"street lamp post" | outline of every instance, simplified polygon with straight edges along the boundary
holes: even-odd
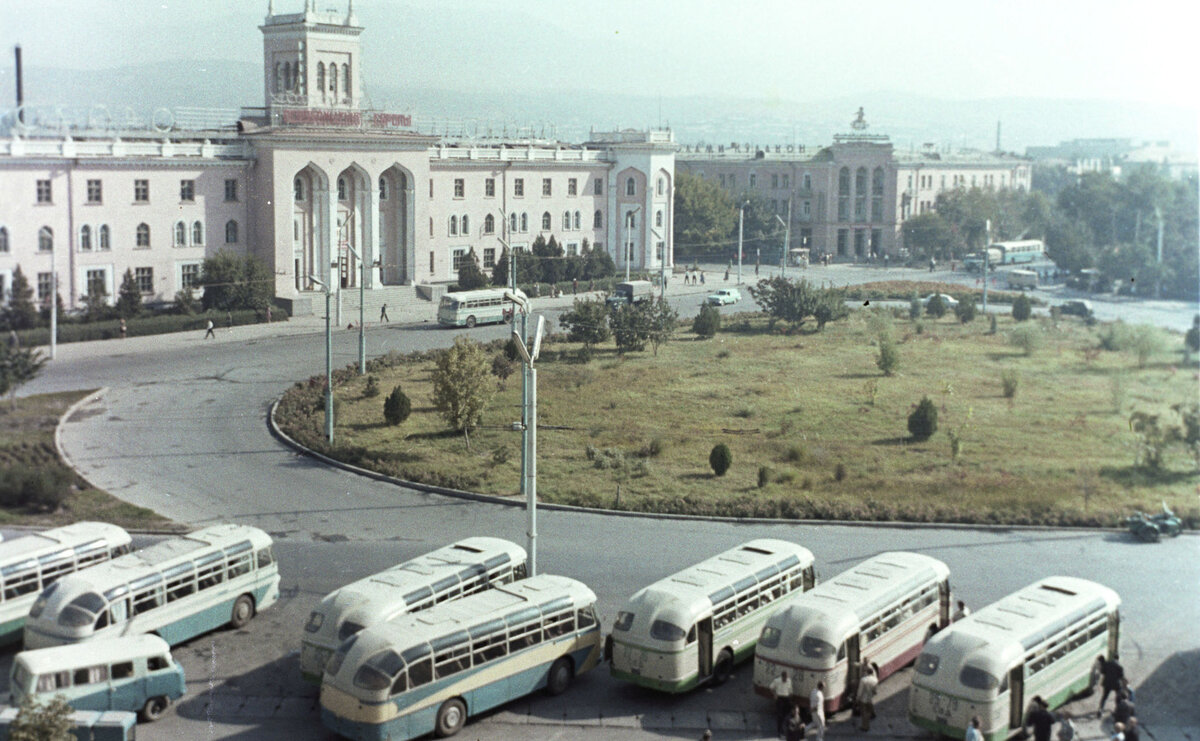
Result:
[[[739,209],[738,254],[737,284],[741,286],[742,280],[742,265],[743,243],[743,234],[744,210],[750,203],[747,201],[741,205]]]
[[[325,430],[327,441],[332,444],[334,435],[333,431],[334,427],[332,389],[332,336],[331,313],[331,291],[328,283],[313,275],[309,275],[309,280],[323,287],[325,294],[325,308],[326,372],[325,397]]]
[[[790,238],[791,202],[789,199],[788,206],[788,216],[786,224],[776,213],[775,217],[785,228],[785,236],[783,252],[781,263],[781,276],[786,277],[786,272],[787,260],[789,256]]]
[[[514,329],[512,338],[523,361],[526,393],[523,394],[523,421],[517,425],[522,429],[524,442],[523,450],[526,463],[522,481],[526,496],[527,508],[528,576],[537,575],[536,565],[537,457],[537,371],[534,364],[540,352],[540,347],[544,331],[544,317],[538,315],[532,347],[526,347],[526,340]],[[506,296],[527,318],[530,306],[526,299],[510,291]]]
[[[51,284],[50,307],[50,359],[56,359],[57,332],[57,301],[58,293],[56,257],[53,241],[51,241]]]
[[[660,268],[660,299],[665,301],[665,287],[666,283],[665,268],[665,259],[666,249],[665,240],[659,232],[651,226],[651,232],[653,236],[663,244],[663,253],[659,256]]]
[[[360,310],[359,333],[359,365],[360,375],[366,375],[365,328],[365,284],[367,272],[367,266],[358,253],[353,247],[347,244],[347,248],[350,252],[360,264],[360,294],[359,298]]]
[[[987,313],[988,266],[990,261],[991,225],[990,219],[985,220],[985,243],[983,253],[982,268],[982,311],[985,316]]]
[[[626,214],[625,221],[626,232],[625,239],[625,251],[626,282],[630,281],[630,265],[632,257],[633,246],[632,239],[632,232],[635,227],[634,222],[635,215],[641,210],[642,206],[637,206]]]

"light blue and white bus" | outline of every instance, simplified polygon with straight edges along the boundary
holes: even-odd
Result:
[[[326,664],[340,644],[366,627],[452,600],[468,596],[492,587],[524,579],[527,573],[526,550],[504,539],[472,536],[342,587],[327,595],[311,613],[301,640],[300,667],[303,679],[319,684]]]
[[[562,576],[539,575],[373,626],[346,640],[327,664],[320,695],[321,717],[326,727],[349,739],[399,741],[435,732],[440,737],[459,732],[467,718],[544,688],[552,695],[565,691],[574,677],[594,667],[601,658],[602,640],[594,610],[595,594],[584,584]]]
[[[445,326],[451,326],[471,328],[479,324],[509,322],[513,316],[513,303],[504,298],[509,289],[496,288],[465,291],[444,294],[439,305],[437,316],[439,323]],[[524,300],[525,294],[518,289],[514,293]]]
[[[227,624],[239,629],[259,611],[278,601],[280,576],[272,553],[270,536],[255,527],[223,523],[174,538],[61,579],[41,593],[31,609],[24,633],[26,648],[39,648],[117,636],[155,633],[172,645]]]
[[[11,703],[18,706],[29,695],[41,703],[59,695],[75,710],[118,710],[140,713],[142,719],[149,722],[160,719],[171,703],[183,696],[186,691],[183,669],[173,661],[168,644],[158,636],[141,635],[91,641],[81,645],[68,645],[20,652],[15,657],[10,676]]]
[[[96,522],[79,522],[67,526],[44,531],[0,543],[0,644],[19,641],[26,617],[38,594],[64,576],[125,554],[132,550],[130,535],[119,526]]]

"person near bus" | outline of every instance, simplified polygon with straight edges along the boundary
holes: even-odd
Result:
[[[1116,705],[1113,714],[1114,721],[1125,723],[1128,731],[1129,721],[1135,714],[1135,705],[1124,690],[1119,690],[1117,696]]]
[[[879,681],[874,666],[869,666],[862,672],[856,696],[860,720],[860,729],[864,732],[870,731],[870,722],[875,717],[874,700]]]
[[[976,715],[971,720],[969,724],[964,737],[964,741],[983,741],[983,737],[980,729],[981,725],[981,720],[980,716]]]
[[[1102,655],[1098,658],[1101,681],[1102,692],[1098,710],[1098,715],[1102,714],[1108,697],[1110,693],[1118,693],[1121,688],[1121,684],[1124,677],[1124,670],[1116,656],[1110,661]]]
[[[957,600],[956,609],[951,617],[951,622],[956,622],[970,615],[971,613],[970,609],[968,608],[963,600]]]
[[[1057,741],[1074,741],[1077,734],[1077,730],[1074,725],[1071,714],[1067,710],[1063,710],[1058,713],[1059,721],[1059,729],[1057,733]]]
[[[770,683],[769,687],[775,698],[777,735],[783,736],[787,720],[791,713],[792,708],[791,693],[792,689],[788,674],[785,670]]]
[[[1125,727],[1123,723],[1118,722],[1114,724],[1113,733],[1110,737],[1110,741],[1126,741]]]
[[[785,726],[784,737],[785,741],[803,741],[806,734],[806,725],[801,714],[801,709],[798,703],[792,703],[790,713]]]
[[[1032,703],[1032,707],[1025,720],[1025,726],[1032,726],[1034,741],[1050,741],[1052,728],[1058,721],[1057,717],[1049,711],[1047,702],[1040,696],[1034,696]]]
[[[1125,741],[1140,741],[1140,735],[1138,731],[1138,722],[1136,717],[1131,717],[1128,724],[1125,728],[1124,733]]]
[[[825,721],[824,695],[825,685],[823,681],[818,681],[817,685],[811,692],[809,698],[809,708],[812,715],[812,722],[807,726],[806,731],[810,729],[815,730],[817,741],[824,741],[824,736],[826,724]]]

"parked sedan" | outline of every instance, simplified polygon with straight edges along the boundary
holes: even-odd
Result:
[[[949,294],[931,294],[922,301],[923,306],[927,307],[935,295],[940,296],[944,307],[948,310],[952,310],[958,305],[959,301]]]
[[[741,295],[739,290],[735,288],[722,288],[711,294],[705,299],[708,304],[720,306],[723,305],[736,303],[741,300]]]
[[[1091,317],[1094,313],[1093,308],[1090,302],[1086,300],[1070,300],[1063,303],[1059,306],[1059,311],[1065,315],[1076,315],[1085,318]]]

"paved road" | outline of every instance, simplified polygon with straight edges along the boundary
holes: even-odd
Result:
[[[191,525],[233,520],[261,526],[277,537],[284,599],[240,631],[219,631],[175,649],[189,677],[189,697],[168,720],[141,730],[145,739],[206,738],[284,739],[327,738],[315,720],[314,691],[297,680],[296,644],[305,615],[324,593],[347,582],[465,535],[489,534],[524,542],[524,514],[515,507],[471,502],[415,492],[327,468],[284,448],[268,433],[264,418],[268,403],[292,382],[323,370],[322,339],[318,321],[306,320],[283,325],[234,328],[207,342],[198,334],[60,346],[59,357],[26,392],[107,386],[108,391],[79,410],[62,429],[64,449],[83,475],[116,495]],[[1132,676],[1140,682],[1141,716],[1156,738],[1200,737],[1200,712],[1192,701],[1200,691],[1200,633],[1190,627],[1200,623],[1200,537],[1188,536],[1156,546],[1142,546],[1114,533],[718,522],[607,517],[589,512],[542,512],[539,517],[540,570],[577,577],[595,588],[607,627],[623,599],[639,587],[696,560],[756,536],[785,537],[804,544],[817,554],[820,571],[828,577],[884,549],[924,551],[949,563],[957,592],[977,607],[1051,572],[1101,580],[1118,590],[1125,600],[1122,652]],[[470,724],[466,738],[695,738],[706,724],[718,729],[718,738],[760,738],[770,710],[749,692],[749,671],[742,667],[730,685],[667,699],[615,683],[602,671],[580,677],[579,686],[562,697],[525,699]],[[444,345],[456,334],[416,321],[370,331],[371,354]],[[905,677],[885,681],[884,724],[892,736],[913,734],[903,719]],[[356,333],[342,331],[334,343],[338,365],[356,358]],[[693,308],[713,284],[679,297]],[[476,338],[502,337],[505,327],[473,329]]]

